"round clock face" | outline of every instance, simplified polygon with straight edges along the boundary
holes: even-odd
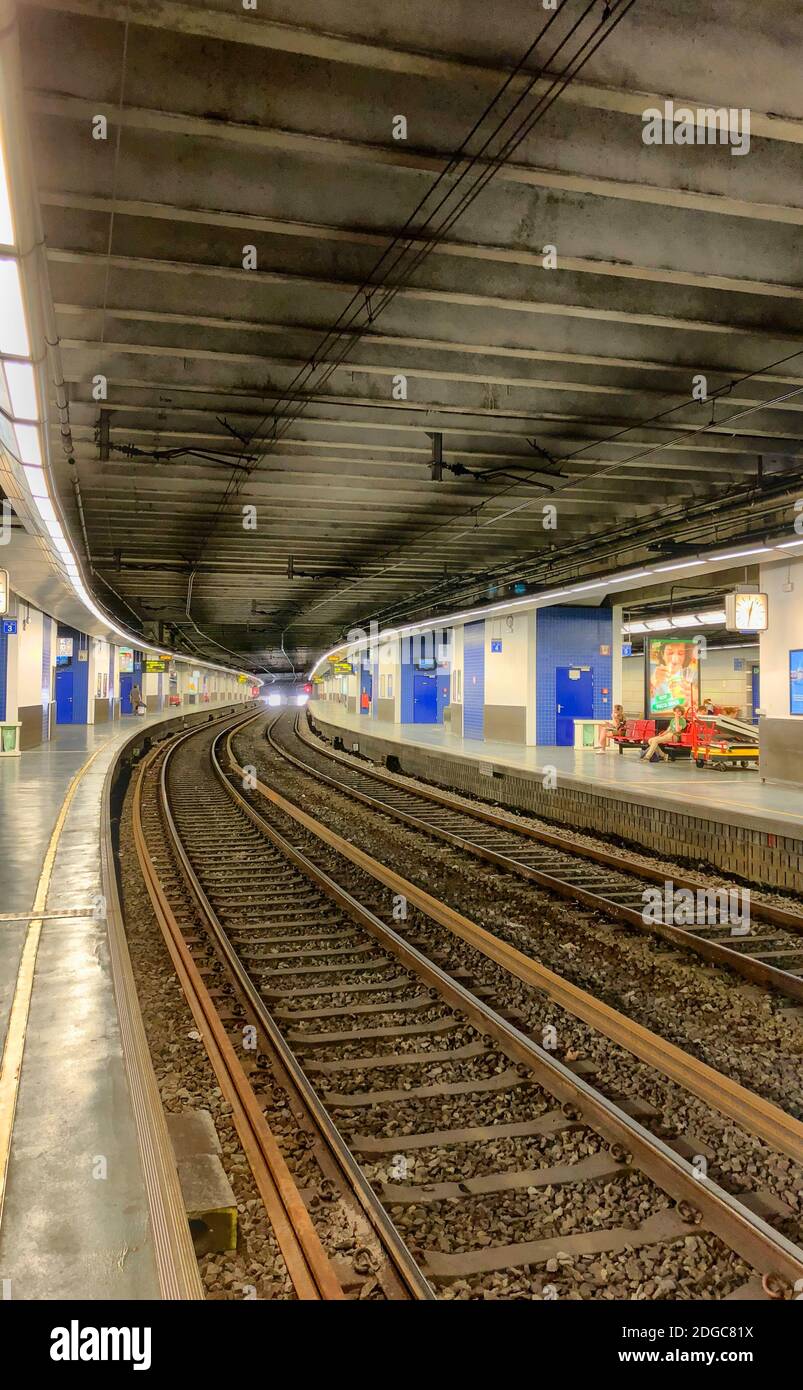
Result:
[[[767,625],[767,609],[765,596],[760,594],[736,594],[734,609],[736,625],[741,630],[763,630]]]

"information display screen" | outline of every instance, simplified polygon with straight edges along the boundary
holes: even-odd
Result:
[[[698,702],[699,678],[699,664],[697,647],[693,642],[669,638],[649,638],[647,673],[647,707],[649,715],[669,715],[676,705],[682,705],[687,712],[696,709]]]

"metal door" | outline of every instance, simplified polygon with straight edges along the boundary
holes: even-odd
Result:
[[[436,674],[414,670],[413,698],[413,723],[437,723],[437,679]]]
[[[133,673],[124,673],[120,675],[120,707],[122,715],[130,715],[134,713],[131,703],[131,691],[133,683]]]
[[[72,665],[56,669],[56,719],[59,724],[73,723],[73,696],[74,674]]]
[[[464,738],[482,740],[484,736],[484,679],[485,625],[484,621],[467,624],[464,628],[464,688],[463,699],[464,705],[463,734]]]
[[[571,746],[574,741],[574,718],[592,718],[594,710],[593,691],[593,671],[573,666],[556,668],[556,745],[561,746]]]

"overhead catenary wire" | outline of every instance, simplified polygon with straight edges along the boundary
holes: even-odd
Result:
[[[498,150],[490,163],[482,165],[472,193],[463,196],[460,206],[460,214],[485,186],[590,59],[600,44],[638,0],[619,0],[618,4],[602,4],[602,17],[596,24],[590,35],[568,61],[562,71],[552,79],[548,92],[549,99],[544,105],[544,98],[540,98],[513,135],[506,138],[502,153]],[[452,226],[455,217],[451,212],[447,218],[419,249],[411,266],[406,269],[404,277],[384,289],[381,283],[367,281],[353,295],[349,305],[357,305],[350,322],[343,326],[340,322],[349,309],[348,304],[336,321],[338,337],[345,337],[344,349],[334,363],[327,363],[324,383],[368,327],[396,296],[425,256],[429,254],[443,234],[444,227]],[[487,139],[482,148],[483,154],[490,142],[505,126],[526,95],[543,76],[545,70],[592,11],[601,4],[601,0],[589,0],[579,17],[531,79],[525,91]],[[447,176],[452,166],[462,158],[462,152],[485,118],[509,86],[513,76],[522,66],[562,11],[558,10],[552,14],[515,68],[462,143],[457,154],[453,156],[436,181],[434,187]],[[214,514],[199,543],[201,550],[213,533],[226,505],[247,479],[255,464],[244,462],[242,468],[229,479]],[[269,440],[261,442],[271,449],[283,437],[306,407],[306,399],[298,405],[297,409],[284,417],[281,433],[276,423],[277,417],[275,409],[259,421],[245,441],[244,446],[251,453],[260,430],[269,419],[274,420],[274,430]],[[419,245],[421,237],[442,205],[443,200],[413,235],[403,238],[405,255],[411,247]],[[293,379],[293,386],[322,365],[314,353]],[[466,167],[449,190],[450,198],[481,157],[481,152],[471,156]],[[367,312],[367,323],[360,329],[350,327],[359,311]],[[380,305],[373,306],[371,297],[381,291],[384,296]],[[401,240],[398,234],[390,244],[391,248]],[[415,209],[405,224],[405,229],[416,214]],[[367,310],[364,305],[366,292],[369,298]],[[589,51],[584,50],[600,35]],[[328,333],[321,342],[326,343],[329,337]]]
[[[509,115],[500,123],[479,152],[473,156],[468,166],[414,237],[408,238],[408,248],[418,247],[412,263],[406,267],[401,277],[385,288],[370,283],[354,294],[352,302],[367,295],[367,322],[360,327],[340,330],[347,335],[339,356],[327,363],[322,377],[315,387],[318,391],[326,383],[379,315],[387,309],[435,247],[511,156],[634,4],[637,0],[620,0],[620,8],[612,23],[608,23],[614,13],[606,4],[602,18],[560,75],[552,80],[551,85],[532,110],[491,159],[483,163],[472,187],[464,192],[457,207],[451,210],[433,232],[421,241],[428,224],[479,160],[493,137],[508,123]],[[288,431],[306,406],[302,403],[294,414],[285,415],[282,431],[275,430],[270,443],[273,447]],[[548,65],[595,6],[594,0],[586,7],[567,35],[546,61]],[[583,52],[607,25],[607,27],[587,53]],[[360,310],[359,303],[352,317],[352,322]],[[373,297],[376,292],[380,296],[376,302]],[[543,69],[530,86],[542,75]],[[574,71],[568,71],[575,62]]]

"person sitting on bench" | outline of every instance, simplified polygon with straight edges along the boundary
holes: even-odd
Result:
[[[662,750],[661,745],[665,743],[678,742],[687,725],[684,715],[684,706],[679,704],[674,707],[671,719],[667,728],[650,739],[645,750],[641,753],[641,759],[651,762],[657,755],[664,761],[669,761],[668,755]]]
[[[623,736],[626,730],[627,724],[622,704],[617,704],[613,708],[611,721],[601,730],[600,743],[595,751],[599,753],[605,752],[609,741],[613,736]]]

